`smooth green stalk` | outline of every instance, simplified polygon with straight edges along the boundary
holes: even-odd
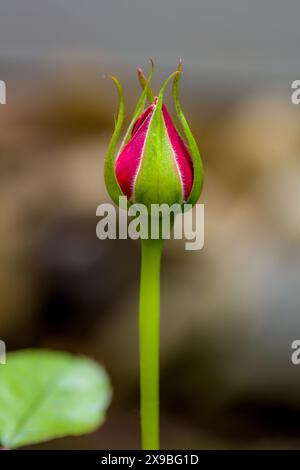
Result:
[[[142,252],[140,294],[139,326],[140,342],[140,385],[141,417],[142,445],[143,450],[159,450],[159,365],[160,309],[160,269],[163,240],[144,239],[142,242]]]

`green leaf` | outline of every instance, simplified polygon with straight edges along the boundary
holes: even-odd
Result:
[[[105,413],[111,399],[111,389],[108,377],[104,369],[95,362],[85,357],[79,356],[73,356],[67,353],[44,350],[24,350],[7,354],[6,364],[0,366],[0,441],[2,446],[6,448],[16,448],[21,446],[68,435],[78,435],[95,430],[105,419]]]

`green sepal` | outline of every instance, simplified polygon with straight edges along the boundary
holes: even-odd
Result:
[[[118,141],[122,126],[124,118],[125,107],[123,90],[121,85],[118,79],[113,76],[109,76],[114,82],[117,88],[119,96],[119,108],[118,115],[114,131],[112,136],[110,142],[106,155],[104,165],[104,178],[106,187],[109,194],[112,200],[118,205],[119,197],[122,196],[122,192],[117,181],[115,174],[115,158],[117,141]]]
[[[193,166],[193,171],[194,175],[192,189],[188,199],[185,203],[194,205],[199,198],[202,191],[203,185],[203,166],[199,149],[188,124],[181,107],[179,100],[179,82],[181,77],[182,71],[182,63],[180,62],[178,66],[177,73],[174,78],[173,85],[173,96],[177,115],[182,127],[187,145],[192,158]]]
[[[139,66],[137,69],[138,79],[141,86],[143,90],[147,87],[147,99],[150,104],[154,102],[155,97],[153,92],[142,69]],[[150,61],[152,70],[154,68],[154,64],[151,58]]]
[[[136,202],[145,204],[148,208],[153,204],[160,204],[164,203],[170,206],[175,203],[181,204],[183,201],[183,190],[180,176],[176,164],[165,125],[162,113],[163,95],[166,87],[169,82],[178,72],[176,71],[167,79],[160,91],[147,133],[143,154],[141,158],[141,165],[135,182],[133,200]]]
[[[109,76],[114,82],[117,88],[119,96],[119,108],[118,115],[115,127],[106,155],[104,165],[104,177],[107,190],[111,198],[117,206],[119,203],[119,197],[123,195],[115,174],[115,164],[116,156],[121,152],[123,148],[130,139],[133,126],[144,109],[148,87],[152,78],[153,70],[153,64],[152,62],[149,78],[135,108],[132,120],[128,128],[117,155],[116,154],[116,147],[121,131],[124,118],[125,108],[124,96],[122,87],[118,79],[113,76]]]
[[[151,60],[151,67],[149,77],[144,86],[143,91],[139,98],[138,102],[135,108],[132,119],[126,133],[119,150],[118,154],[118,156],[126,144],[130,140],[133,127],[137,120],[139,118],[143,111],[145,107],[145,102],[148,91],[152,78],[154,66],[153,62]]]

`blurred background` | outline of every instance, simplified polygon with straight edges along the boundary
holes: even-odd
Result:
[[[106,424],[92,435],[53,441],[35,448],[66,449],[133,449],[139,447],[138,380],[138,283],[140,255],[139,242],[96,239],[96,206],[109,200],[103,182],[103,159],[113,127],[118,104],[113,83],[102,79],[104,72],[118,75],[126,91],[127,123],[140,92],[135,73],[137,64],[149,70],[148,57],[155,59],[156,67],[153,83],[156,90],[182,57],[185,69],[181,84],[181,102],[201,149],[205,171],[205,186],[201,200],[205,205],[205,247],[201,252],[185,251],[182,241],[169,241],[165,246],[162,275],[161,384],[162,446],[169,449],[300,448],[300,368],[291,363],[291,342],[300,338],[300,108],[291,103],[291,82],[300,78],[300,5],[298,1],[260,0],[185,0],[96,0],[9,0],[0,4],[0,78],[7,84],[7,105],[0,105],[0,336],[10,350],[31,347],[61,349],[94,357],[106,367],[115,391]],[[169,95],[170,111],[174,112]]]

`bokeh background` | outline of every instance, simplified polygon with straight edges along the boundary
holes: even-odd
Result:
[[[138,241],[99,241],[95,236],[97,205],[109,200],[103,183],[103,161],[117,110],[117,94],[111,82],[102,79],[103,73],[115,73],[126,89],[127,123],[139,93],[134,66],[148,67],[149,56],[156,61],[154,85],[157,89],[182,56],[185,68],[181,86],[181,102],[201,149],[205,168],[205,185],[201,202],[205,203],[205,248],[200,252],[186,252],[181,241],[169,241],[165,246],[162,276],[161,381],[162,447],[171,449],[300,448],[300,368],[291,364],[291,341],[300,338],[300,108],[291,103],[291,82],[300,78],[300,2],[272,0],[150,0],[85,0],[6,0],[0,4],[0,78],[7,82],[7,104],[0,107],[0,338],[6,341],[9,350],[31,347],[61,349],[88,355],[104,364],[110,375],[115,393],[106,424],[92,435],[53,441],[34,448],[67,449],[122,449],[139,448],[138,383],[138,283],[140,252]]]

